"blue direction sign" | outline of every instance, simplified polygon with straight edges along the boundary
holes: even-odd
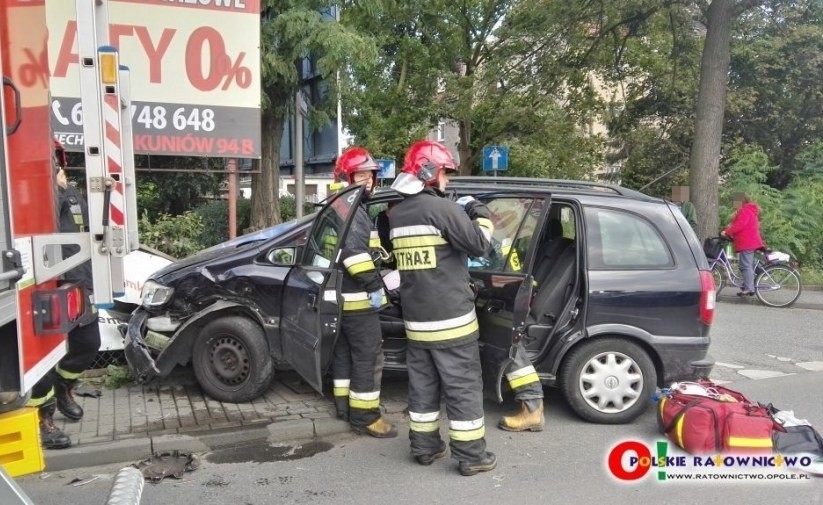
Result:
[[[508,167],[508,160],[509,156],[508,147],[500,146],[486,146],[483,150],[483,170],[487,172],[507,171]]]
[[[377,179],[391,179],[395,178],[395,160],[385,159],[380,159],[376,160],[380,168],[377,175]]]

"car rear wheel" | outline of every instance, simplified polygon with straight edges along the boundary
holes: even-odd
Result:
[[[234,402],[246,402],[258,397],[268,389],[274,377],[274,368],[264,332],[258,324],[242,316],[232,316],[217,319],[207,324],[201,331],[195,343],[192,356],[193,367],[198,382],[206,394],[219,401]]]
[[[591,422],[606,424],[622,424],[632,421],[645,411],[648,407],[657,382],[656,371],[648,353],[636,344],[622,339],[614,338],[601,338],[585,342],[574,348],[564,360],[559,376],[559,385],[564,396],[574,411],[581,417]]]

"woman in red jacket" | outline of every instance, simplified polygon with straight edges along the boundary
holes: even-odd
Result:
[[[736,294],[740,296],[754,296],[754,252],[764,246],[760,232],[759,217],[759,207],[744,193],[736,193],[733,197],[733,204],[737,210],[730,225],[721,232],[722,236],[732,237],[734,248],[738,255],[740,268],[743,278],[743,289]]]

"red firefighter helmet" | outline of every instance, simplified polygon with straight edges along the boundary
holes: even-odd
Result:
[[[441,171],[450,172],[457,172],[457,166],[449,150],[444,146],[437,142],[425,140],[417,142],[411,146],[406,155],[402,170],[392,186],[398,192],[408,194],[417,194],[427,186],[434,186],[437,182]]]
[[[343,152],[337,159],[335,166],[334,177],[336,181],[342,181],[353,185],[353,173],[363,171],[371,171],[374,179],[379,168],[378,165],[370,153],[365,149],[361,147],[352,147]]]

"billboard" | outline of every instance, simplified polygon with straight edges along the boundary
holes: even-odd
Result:
[[[132,107],[130,113],[133,124],[135,154],[150,154],[247,158],[259,158],[261,150],[260,115],[260,0],[109,0],[110,44],[120,49],[120,62],[131,70]],[[52,99],[51,110],[53,131],[68,150],[83,151],[82,107],[80,100],[79,63],[74,2],[67,0],[47,0],[48,61]]]

